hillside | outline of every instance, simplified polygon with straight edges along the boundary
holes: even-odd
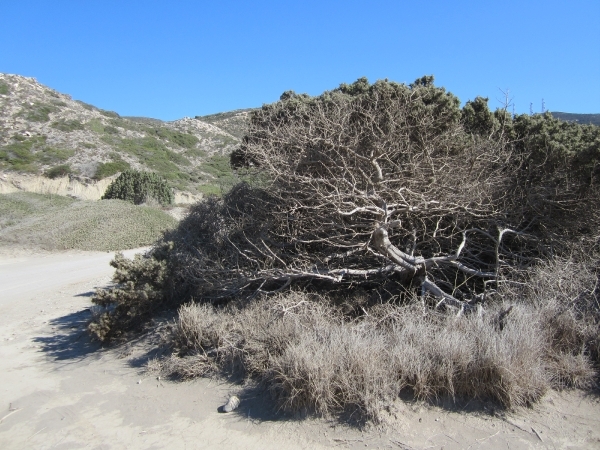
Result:
[[[600,114],[582,114],[559,112],[551,112],[552,116],[560,120],[572,122],[576,122],[583,125],[590,124],[600,126]]]
[[[0,171],[39,174],[55,177],[67,174],[85,179],[102,179],[128,168],[154,171],[166,178],[171,186],[179,190],[195,193],[217,192],[220,186],[233,183],[232,174],[228,162],[228,154],[239,144],[250,110],[243,110],[203,117],[185,118],[171,122],[141,117],[122,117],[116,112],[104,110],[78,100],[38,83],[35,79],[16,75],[0,74]]]

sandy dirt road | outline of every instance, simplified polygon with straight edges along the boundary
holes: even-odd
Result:
[[[94,289],[110,282],[112,269],[108,264],[114,254],[91,252],[30,253],[14,250],[0,252],[0,449],[183,449],[226,448],[235,449],[394,448],[399,449],[452,448],[600,448],[600,404],[598,397],[576,392],[551,392],[533,409],[501,414],[483,405],[460,410],[451,405],[447,408],[400,400],[390,411],[386,428],[363,431],[323,420],[290,418],[273,411],[267,395],[259,390],[242,390],[242,386],[205,379],[182,383],[160,381],[143,370],[152,346],[142,339],[118,348],[104,349],[89,340],[85,328],[90,317],[90,296]],[[219,414],[217,410],[231,394],[243,392],[242,405],[232,414]]]

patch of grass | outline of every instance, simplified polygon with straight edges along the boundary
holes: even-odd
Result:
[[[220,149],[227,147],[227,146],[234,145],[239,143],[239,141],[235,139],[228,136],[219,136],[218,141],[215,146]]]
[[[27,192],[15,192],[17,193],[5,194],[0,195],[0,230],[13,225],[24,222],[25,220],[49,213],[58,213],[63,209],[72,204],[75,200],[67,197],[36,194]]]
[[[56,99],[51,99],[50,102],[53,105],[59,107],[66,107],[67,105],[68,104],[58,98]],[[58,93],[56,96],[58,97]]]
[[[54,128],[64,132],[70,132],[78,130],[82,130],[86,127],[79,121],[75,119],[68,120],[61,119],[59,121],[55,121],[50,126]]]
[[[205,158],[208,154],[203,150],[195,148],[187,149],[184,153],[185,156],[195,158]]]
[[[192,149],[199,142],[198,138],[193,135],[187,133],[183,133],[178,131],[172,130],[166,127],[155,127],[151,128],[147,128],[148,135],[155,136],[164,139],[181,147],[188,149]]]
[[[145,206],[137,206],[121,200],[89,201],[80,201],[64,197],[24,193],[0,195],[0,244],[12,244],[49,249],[71,249],[105,251],[133,248],[152,244],[164,230],[175,226],[176,220],[162,210]]]
[[[23,108],[20,114],[28,121],[37,122],[48,122],[50,119],[50,114],[58,111],[58,107],[54,105],[45,103],[36,102],[32,105],[27,104]]]
[[[54,164],[65,161],[66,160],[74,155],[74,150],[68,149],[61,149],[50,147],[44,147],[34,154],[35,160],[40,163],[45,165]]]
[[[37,172],[41,165],[49,165],[62,163],[74,155],[74,150],[53,148],[46,145],[47,136],[36,136],[29,138],[24,138],[21,136],[15,136],[14,142],[0,148],[0,168],[24,172]]]
[[[230,159],[228,155],[213,155],[204,162],[200,167],[202,171],[206,172],[214,177],[219,180],[228,180],[233,178],[233,171],[230,165]]]
[[[163,123],[163,121],[159,119],[149,118],[145,117],[129,116],[124,116],[123,118],[128,120],[128,121],[146,125],[150,124],[151,125],[159,125]]]
[[[223,193],[222,189],[219,185],[209,184],[204,184],[197,186],[197,190],[203,194],[207,196],[212,195],[220,196],[224,194]]]
[[[28,138],[24,138],[21,136],[16,136],[13,142],[0,148],[0,168],[22,172],[33,172],[37,171],[38,167],[37,163],[40,158],[36,151],[43,150],[46,140],[46,136],[39,136]]]
[[[94,178],[100,180],[111,176],[117,173],[126,171],[131,168],[130,164],[122,160],[112,161],[113,162],[102,163],[98,165]]]
[[[94,118],[87,122],[85,125],[89,130],[99,134],[103,134],[104,132],[104,125],[100,119]]]
[[[52,179],[63,177],[68,175],[72,173],[72,170],[69,164],[64,164],[53,167],[45,172],[44,175],[49,178]]]
[[[118,118],[113,118],[109,119],[109,122],[112,126],[134,131],[143,131],[143,128],[141,127],[136,123],[132,121],[120,117]]]
[[[180,185],[189,182],[189,175],[182,172],[178,165],[188,165],[191,163],[184,156],[170,150],[159,140],[153,137],[149,136],[143,138],[129,139],[121,139],[110,136],[105,136],[101,139],[116,148],[121,152],[134,156],[143,164],[173,184],[176,182]]]
[[[79,104],[85,109],[91,111],[95,110],[97,108],[92,105],[79,100],[75,100],[75,102]]]
[[[210,196],[212,194],[220,196],[229,191],[235,184],[239,180],[237,180],[229,163],[229,156],[217,155],[213,155],[201,164],[198,168],[203,172],[209,174],[209,177],[205,176],[199,180],[199,185],[196,190]]]
[[[120,116],[119,114],[113,111],[111,111],[100,109],[98,107],[98,111],[103,115],[110,118],[119,118]]]
[[[10,91],[9,86],[8,84],[3,81],[0,81],[0,95],[8,95],[9,91]]]

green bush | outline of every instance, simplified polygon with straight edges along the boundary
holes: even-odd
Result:
[[[148,136],[141,138],[127,139],[122,139],[117,136],[105,134],[101,140],[121,152],[136,157],[138,161],[171,182],[186,180],[188,176],[182,173],[180,167],[176,164],[183,165],[190,165],[189,160],[183,156],[169,149],[158,139],[152,136]]]
[[[93,119],[92,119],[86,123],[87,128],[92,131],[99,134],[103,134],[105,130],[104,129],[104,125],[100,119],[95,118]]]
[[[103,115],[110,118],[119,118],[120,116],[119,114],[113,111],[103,110],[104,109],[99,109],[99,112]]]
[[[48,165],[56,163],[65,161],[69,158],[73,156],[75,152],[71,149],[59,149],[51,147],[46,147],[38,151],[35,155],[36,160],[42,164],[46,164]]]
[[[63,177],[68,175],[72,173],[72,171],[69,165],[67,164],[62,164],[64,165],[59,165],[54,167],[50,169],[45,172],[45,176],[51,179],[53,179]]]
[[[119,199],[129,201],[135,204],[141,204],[151,198],[156,200],[163,205],[172,204],[174,199],[173,192],[164,179],[153,173],[131,170],[127,170],[120,175],[114,182],[110,184],[102,198],[103,199]]]
[[[7,95],[9,92],[9,85],[4,82],[0,82],[0,95]]]
[[[68,120],[61,119],[61,120],[53,122],[50,126],[54,128],[64,132],[70,132],[78,130],[83,130],[84,128],[83,124],[79,121],[74,119]]]
[[[190,134],[171,130],[165,127],[157,127],[153,128],[148,129],[149,134],[154,135],[162,139],[165,139],[180,146],[181,147],[189,149],[193,148],[199,142],[198,138]]]
[[[45,161],[53,158],[45,158],[45,151],[46,136],[37,136],[29,138],[25,138],[19,135],[16,135],[13,142],[0,148],[0,168],[5,169],[13,170],[21,172],[34,172],[38,170],[38,166],[36,162],[43,159]]]
[[[85,109],[91,111],[97,109],[94,106],[84,102],[80,100],[75,100],[75,102],[79,104]]]
[[[53,105],[36,102],[32,105],[26,105],[21,113],[26,120],[34,122],[48,122],[50,119],[49,114],[58,111],[58,107]]]
[[[122,336],[125,330],[137,328],[144,323],[144,319],[151,315],[162,304],[164,279],[167,274],[166,262],[137,254],[133,261],[126,258],[118,252],[111,264],[116,270],[113,280],[119,286],[112,290],[98,290],[92,300],[95,304],[107,309],[89,324],[88,330],[97,339],[101,341],[109,341]],[[133,283],[129,282],[130,278],[144,282],[141,288]],[[114,309],[108,309],[114,304]]]
[[[105,163],[101,163],[98,167],[95,174],[94,178],[100,180],[111,176],[117,173],[126,171],[130,169],[130,164],[122,160]]]

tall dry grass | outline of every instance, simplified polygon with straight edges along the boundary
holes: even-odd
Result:
[[[152,362],[151,366],[165,374],[185,378],[211,374],[239,374],[259,380],[271,391],[280,407],[290,411],[308,410],[324,416],[352,412],[362,419],[378,421],[382,410],[397,398],[401,391],[411,391],[419,400],[444,397],[489,399],[507,408],[532,404],[549,389],[568,386],[589,387],[595,382],[598,359],[599,325],[595,270],[588,265],[583,272],[578,265],[563,259],[540,265],[531,273],[531,285],[525,289],[506,289],[503,300],[488,306],[478,314],[462,316],[423,309],[417,302],[409,305],[379,304],[366,309],[361,317],[350,319],[340,308],[313,294],[291,292],[249,303],[216,308],[206,304],[188,304],[180,308],[178,318],[172,329],[173,356],[165,360]]]

